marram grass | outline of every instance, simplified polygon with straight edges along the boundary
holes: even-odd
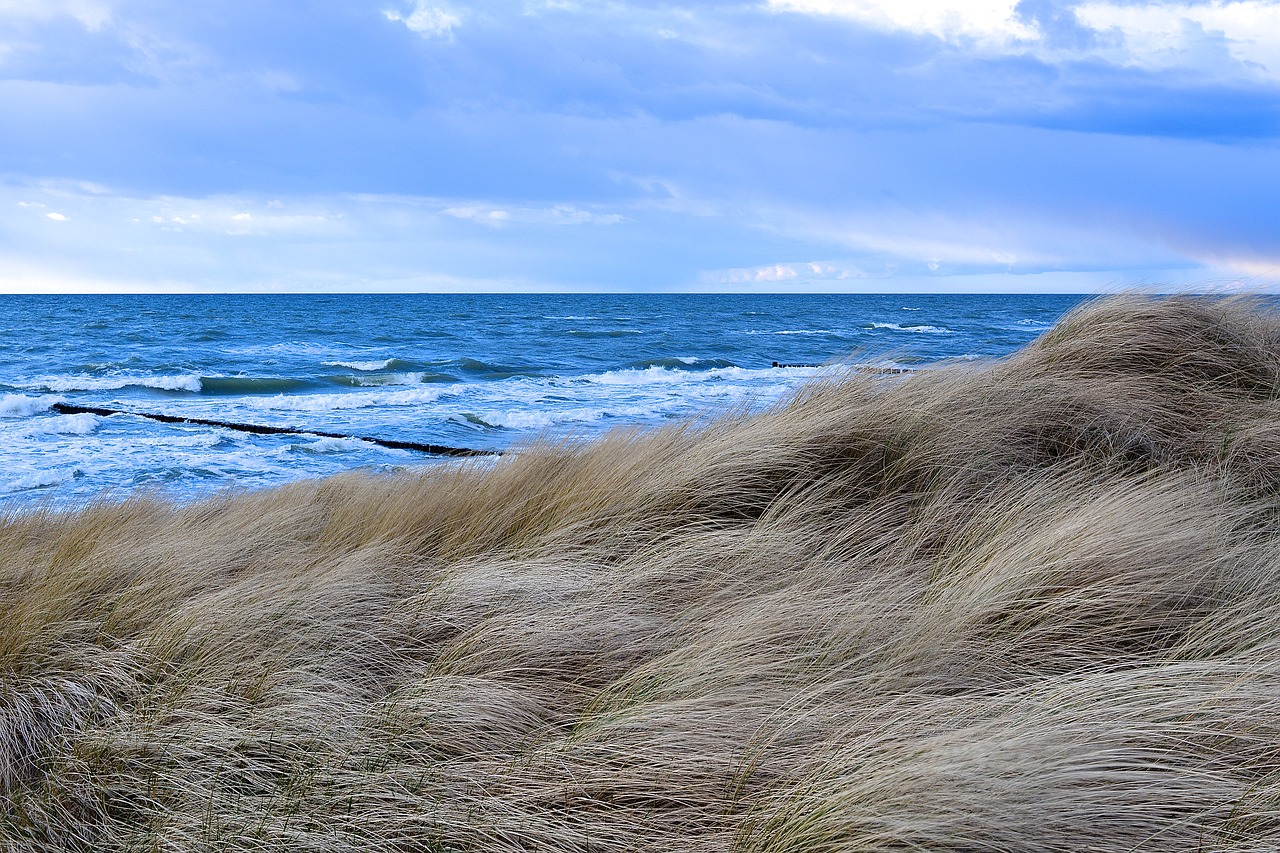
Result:
[[[595,443],[534,446],[496,463],[463,463],[396,477],[352,475],[182,506],[144,500],[10,516],[0,527],[0,850],[737,851],[1263,851],[1280,845],[1280,317],[1256,301],[1117,297],[1080,309],[1020,354],[995,364],[946,366],[903,379],[830,376],[762,415],[731,413],[708,425],[615,434]]]

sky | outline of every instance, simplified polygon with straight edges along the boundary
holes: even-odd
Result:
[[[1121,289],[1280,289],[1280,0],[746,0],[676,4],[647,0],[255,0],[0,0],[0,292],[455,291],[1087,292]]]

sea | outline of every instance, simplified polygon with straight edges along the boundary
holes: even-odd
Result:
[[[513,451],[537,439],[580,442],[617,428],[651,427],[775,404],[824,370],[919,371],[950,361],[1001,358],[1025,346],[1086,297],[1065,295],[551,294],[541,295],[335,295],[0,295],[0,513],[75,508],[97,500],[118,500],[140,492],[185,502],[232,490],[248,490],[347,471],[393,472],[448,463],[452,458],[384,442],[491,451]],[[294,430],[260,435],[231,425]]]

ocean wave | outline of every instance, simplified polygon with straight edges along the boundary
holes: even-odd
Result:
[[[295,340],[268,344],[260,344],[233,348],[229,348],[227,352],[237,355],[268,355],[307,356],[325,358],[335,358],[335,350],[348,350],[356,348],[345,345],[326,344]]]
[[[310,443],[291,443],[286,450],[290,452],[299,452],[313,454],[328,454],[377,449],[377,446],[365,441],[355,438],[320,437]]]
[[[750,382],[762,379],[776,379],[783,376],[801,377],[811,375],[819,368],[809,367],[788,367],[751,369],[734,366],[715,368],[703,371],[678,370],[665,367],[654,366],[643,369],[622,369],[579,377],[579,381],[605,385],[663,385],[697,383],[712,381],[735,381]]]
[[[865,328],[885,329],[915,333],[934,334],[952,334],[955,332],[948,328],[922,324],[904,326],[896,323],[887,322],[872,322]]]
[[[754,336],[762,335],[801,336],[826,335],[834,335],[839,333],[835,331],[826,329],[786,329],[788,330],[749,329],[741,333]]]
[[[647,331],[640,329],[618,329],[596,330],[585,330],[571,329],[566,332],[566,334],[577,337],[593,339],[602,339],[619,338],[637,335],[644,335]]]
[[[199,378],[202,392],[210,395],[229,396],[295,393],[313,387],[314,383],[306,380],[282,377],[215,376]]]
[[[70,435],[85,436],[94,433],[98,428],[102,420],[100,416],[88,413],[77,414],[38,419],[32,422],[25,430],[28,435],[42,434],[47,435]]]
[[[0,400],[0,418],[12,418],[27,417],[48,411],[54,403],[63,401],[63,397],[30,397],[20,394],[6,394]]]
[[[463,415],[469,421],[484,426],[496,428],[529,431],[573,424],[587,424],[609,418],[625,418],[642,419],[663,417],[666,413],[664,409],[651,406],[600,406],[552,410],[540,409],[536,410],[528,409],[484,410]]]
[[[515,377],[534,377],[542,375],[543,371],[534,367],[522,365],[509,365],[497,363],[492,363],[467,357],[463,357],[456,362],[460,370],[466,373],[477,375],[487,379],[497,380]]]
[[[366,372],[370,372],[390,369],[396,359],[392,358],[388,358],[380,361],[327,361],[323,362],[323,366],[348,368],[348,369]]]
[[[0,489],[5,493],[12,493],[54,487],[84,476],[83,470],[76,468],[66,468],[58,470],[44,470],[32,472],[5,483]]]
[[[201,432],[182,436],[166,438],[163,443],[166,447],[177,447],[211,449],[222,445],[231,443],[227,435],[220,432]]]
[[[179,392],[200,393],[203,386],[201,377],[193,375],[112,376],[98,377],[83,375],[62,375],[64,376],[38,377],[20,385],[26,389],[59,393],[118,390],[133,387]]]
[[[720,368],[736,367],[733,362],[723,359],[706,359],[690,356],[677,356],[671,357],[645,359],[633,362],[625,369],[640,370],[646,370],[652,368],[663,368],[678,371],[705,371]]]
[[[419,405],[434,402],[456,389],[438,387],[417,387],[410,389],[394,391],[377,391],[325,394],[303,394],[268,398],[262,402],[266,404],[265,408],[275,411],[283,410],[317,412],[356,409],[384,406],[390,407]]]
[[[384,373],[362,376],[350,377],[350,384],[356,387],[376,387],[402,385],[413,385],[422,384],[428,375],[422,372],[403,372],[399,373]]]

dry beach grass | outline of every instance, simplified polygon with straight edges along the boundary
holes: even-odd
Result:
[[[1255,301],[1125,296],[1085,306],[1017,356],[992,364],[947,366],[903,379],[833,375],[767,412],[572,445],[534,447],[493,464],[460,463],[395,478],[354,475],[182,506],[142,500],[10,517],[0,527],[0,849],[497,851],[1264,850],[1280,845],[1280,317]]]

